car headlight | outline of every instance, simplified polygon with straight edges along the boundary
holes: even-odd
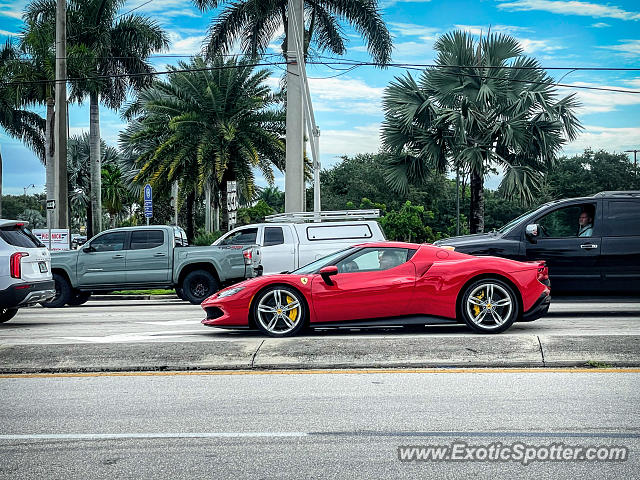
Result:
[[[246,287],[235,287],[223,291],[218,294],[217,298],[224,298],[236,294],[245,288]]]
[[[441,248],[452,251],[455,251],[455,246],[445,245],[437,245]]]

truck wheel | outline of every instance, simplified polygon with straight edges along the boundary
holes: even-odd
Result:
[[[183,294],[187,301],[193,304],[199,305],[207,298],[220,289],[215,277],[209,272],[205,270],[196,270],[186,275],[183,281],[182,286]]]
[[[14,317],[17,314],[18,310],[17,308],[1,308],[0,311],[0,323],[3,323],[8,321]]]
[[[72,289],[69,283],[64,276],[63,276],[54,272],[53,277],[55,284],[56,294],[54,298],[48,301],[42,302],[41,301],[41,305],[48,308],[57,308],[64,307],[71,300],[72,294]]]
[[[89,292],[73,291],[70,300],[66,303],[70,306],[78,306],[82,305],[88,301],[92,294]]]

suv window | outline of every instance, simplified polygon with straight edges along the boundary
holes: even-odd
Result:
[[[277,245],[284,243],[284,236],[282,227],[266,227],[264,235],[264,246]]]
[[[0,228],[0,237],[9,244],[17,247],[32,248],[44,247],[44,245],[27,229],[20,225],[12,225]]]
[[[252,245],[256,243],[258,228],[246,228],[245,229],[241,229],[231,234],[221,241],[219,245]]]
[[[148,249],[157,247],[163,245],[164,241],[164,232],[161,230],[143,230],[141,231],[133,231],[131,234],[131,240],[130,249],[134,250],[141,249]]]
[[[640,236],[640,202],[628,201],[619,201],[609,201],[608,207],[608,232],[609,236]]]
[[[596,204],[579,204],[557,209],[540,218],[537,223],[541,226],[541,230],[540,234],[541,238],[551,238],[590,237],[593,229]]]
[[[90,245],[98,252],[113,251],[118,251],[124,249],[124,244],[126,236],[126,232],[112,232],[100,236],[93,240]]]

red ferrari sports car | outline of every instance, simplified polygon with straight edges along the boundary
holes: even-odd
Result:
[[[497,333],[507,330],[515,321],[532,321],[547,313],[550,302],[550,291],[547,268],[543,262],[523,262],[493,257],[476,257],[433,245],[396,242],[380,242],[358,245],[329,255],[292,272],[258,277],[233,285],[214,294],[202,303],[206,316],[202,323],[208,326],[237,329],[257,328],[269,336],[281,337],[296,335],[306,326],[380,326],[443,323],[466,323],[474,332]]]

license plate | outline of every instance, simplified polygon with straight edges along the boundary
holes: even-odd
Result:
[[[46,262],[39,262],[39,269],[41,273],[46,273],[48,270]]]

